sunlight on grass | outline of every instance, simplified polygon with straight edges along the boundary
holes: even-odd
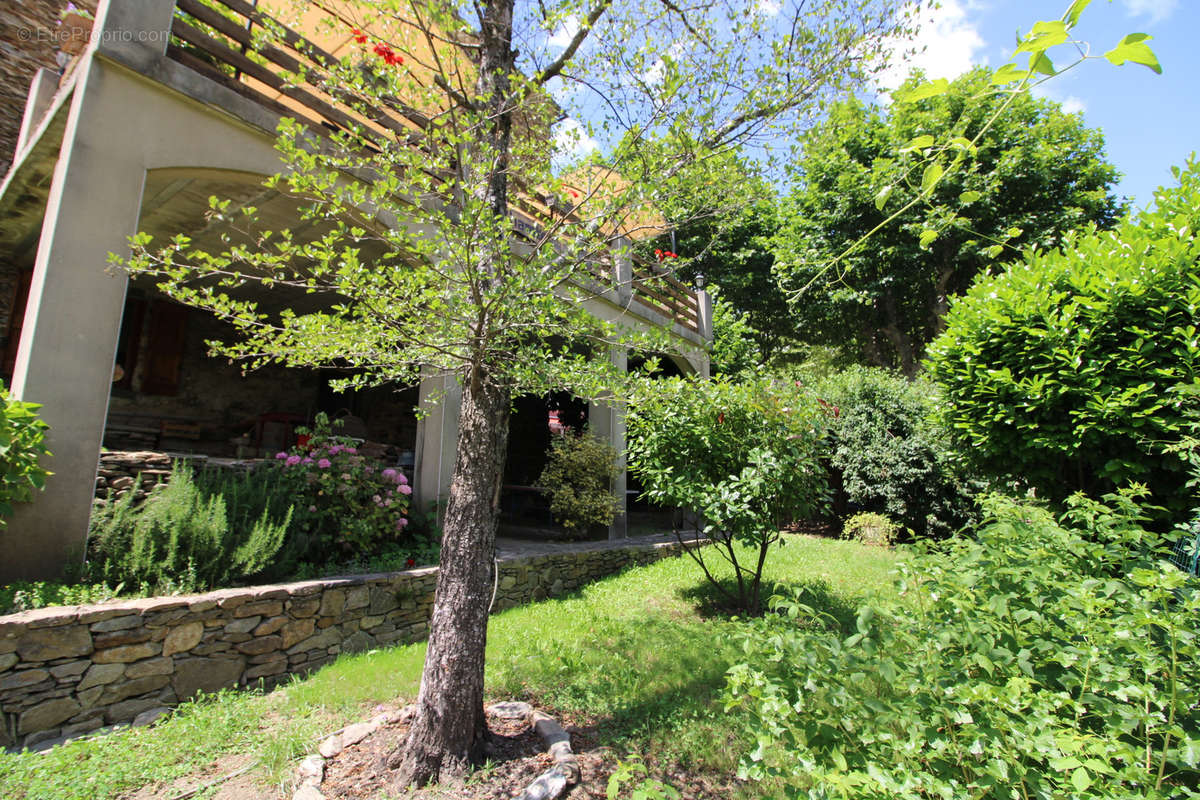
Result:
[[[704,581],[691,559],[673,558],[589,585],[571,596],[506,611],[492,618],[489,629],[487,686],[491,697],[520,697],[599,727],[606,744],[639,751],[663,762],[714,773],[732,769],[739,728],[720,708],[718,697],[734,655],[729,635],[739,626],[737,620],[701,614],[695,598]],[[425,645],[415,644],[343,658],[316,674],[266,695],[229,691],[184,707],[155,728],[130,730],[53,749],[45,754],[0,755],[0,797],[13,800],[65,800],[104,798],[157,781],[169,781],[196,771],[225,755],[250,753],[261,759],[263,780],[284,781],[295,759],[314,748],[320,735],[368,715],[372,705],[414,697],[419,681]],[[896,558],[892,552],[843,542],[791,535],[768,563],[767,578],[780,584],[810,586],[810,602],[840,618],[870,591],[889,588],[887,575]]]

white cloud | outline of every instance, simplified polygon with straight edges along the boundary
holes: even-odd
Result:
[[[987,45],[974,23],[968,17],[968,11],[976,7],[974,3],[957,0],[943,0],[939,8],[924,7],[916,17],[917,34],[913,42],[895,42],[895,50],[901,52],[910,48],[915,52],[907,58],[892,64],[878,78],[880,85],[889,90],[899,87],[914,68],[922,69],[928,78],[955,78],[979,63],[986,63],[987,59],[977,56]]]
[[[576,15],[570,15],[564,19],[551,35],[548,41],[549,46],[565,49],[578,32],[580,27],[580,18]]]
[[[650,86],[656,85],[662,81],[665,75],[666,65],[663,59],[659,58],[641,76],[643,82]],[[673,60],[677,60],[689,49],[689,43],[683,39],[674,41],[668,48],[666,55]]]
[[[556,155],[571,160],[578,158],[598,149],[598,142],[589,135],[581,123],[575,119],[567,118],[556,125],[554,131],[554,140]]]
[[[756,0],[754,7],[755,12],[763,16],[770,17],[778,16],[782,8],[782,0]]]
[[[1158,23],[1168,18],[1178,7],[1178,0],[1123,0],[1128,14],[1135,17],[1148,16],[1151,23]]]
[[[1073,96],[1068,96],[1062,103],[1062,110],[1066,113],[1071,114],[1081,112],[1085,112],[1087,108],[1086,103],[1080,98]]]

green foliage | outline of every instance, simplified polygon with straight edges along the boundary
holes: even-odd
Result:
[[[1057,501],[1076,489],[1096,496],[1134,480],[1148,485],[1156,502],[1178,513],[1195,504],[1188,482],[1189,450],[1176,447],[1190,433],[1200,406],[1200,340],[1197,336],[1197,310],[1200,306],[1200,239],[1195,233],[1200,222],[1200,166],[1190,161],[1187,170],[1176,170],[1181,185],[1158,191],[1156,208],[1121,222],[1116,230],[1069,237],[1061,251],[1033,251],[1000,274],[982,278],[946,317],[946,331],[930,349],[930,373],[946,397],[945,416],[979,464],[995,474],[1012,476]]]
[[[813,516],[825,508],[828,498],[827,484],[819,460],[826,415],[814,398],[790,384],[759,380],[736,385],[726,382],[671,379],[646,382],[633,402],[627,420],[629,466],[645,486],[645,495],[654,502],[695,512],[707,522],[705,529],[718,543],[717,551],[734,565],[737,591],[730,591],[714,580],[701,555],[695,554],[707,577],[741,610],[757,611],[763,566],[771,545],[779,541],[780,529],[792,521]],[[758,551],[751,568],[739,563],[733,543],[744,542]]]
[[[569,432],[554,437],[547,452],[546,466],[537,482],[538,487],[550,494],[550,509],[556,521],[572,534],[583,535],[591,525],[609,525],[623,506],[612,493],[612,485],[618,474],[617,451],[607,443],[585,432],[577,436]]]
[[[114,588],[105,583],[87,584],[69,584],[57,582],[42,582],[19,582],[0,586],[0,616],[51,606],[88,604],[103,602],[119,596],[128,596],[123,592],[124,586],[119,584]]]
[[[897,587],[907,602],[880,601],[861,607],[853,635],[829,629],[798,602],[779,599],[778,614],[757,622],[745,638],[746,662],[729,671],[728,702],[750,712],[757,746],[743,759],[742,772],[748,778],[782,780],[790,797],[923,798],[1194,798],[1200,796],[1200,674],[1194,667],[1200,657],[1200,593],[1181,571],[1160,560],[1164,541],[1143,527],[1144,517],[1129,494],[1109,497],[1106,505],[1077,496],[1060,521],[1041,508],[993,497],[977,539],[960,537],[942,546],[922,546],[898,566]]]
[[[135,507],[132,491],[117,502],[102,506],[93,513],[89,543],[91,577],[113,584],[147,587],[157,593],[200,590],[220,586],[260,573],[275,563],[275,557],[284,544],[292,514],[290,506],[281,516],[258,504],[238,501],[259,492],[220,492],[205,488],[189,466],[177,463],[170,482],[153,493],[141,507]],[[237,479],[226,477],[221,480],[226,484]],[[241,476],[248,485],[255,479]]]
[[[971,520],[978,483],[971,479],[952,443],[947,428],[932,417],[938,406],[936,388],[924,380],[909,380],[883,370],[859,367],[832,374],[817,383],[817,393],[835,412],[829,426],[828,462],[835,484],[841,488],[835,506],[837,511],[868,511],[889,516],[917,536],[946,536]]]
[[[13,502],[28,502],[33,499],[34,491],[42,489],[46,476],[51,474],[38,464],[42,455],[50,455],[45,445],[46,424],[37,417],[38,404],[17,401],[12,399],[7,389],[0,382],[0,404],[2,408],[0,415],[0,532],[6,525],[5,518],[13,513]]]
[[[712,374],[734,377],[741,375],[750,375],[762,367],[764,359],[757,333],[748,321],[748,315],[736,309],[719,290],[713,292],[713,329],[714,339],[710,359]]]
[[[841,534],[841,538],[858,541],[863,544],[888,547],[896,542],[901,530],[894,522],[884,515],[870,512],[863,512],[852,515],[844,522]]]
[[[606,800],[617,800],[622,797],[628,800],[678,800],[681,796],[678,790],[656,779],[649,777],[649,773],[643,761],[635,755],[631,755],[617,764],[606,785]]]
[[[1086,127],[1078,115],[1064,114],[1057,103],[992,87],[992,72],[979,68],[948,84],[945,91],[917,102],[899,103],[883,108],[857,100],[841,102],[805,140],[803,154],[796,166],[797,185],[780,209],[780,227],[775,239],[775,270],[787,290],[798,294],[792,309],[797,328],[810,342],[840,346],[866,363],[915,372],[926,344],[939,332],[949,299],[965,291],[976,275],[990,267],[1002,253],[1016,254],[1024,246],[1053,247],[1061,243],[1066,233],[1092,222],[1106,228],[1116,220],[1120,207],[1108,190],[1118,173],[1106,159],[1101,132]],[[981,134],[979,141],[962,151],[962,164],[952,171],[925,156],[935,142],[969,141]],[[895,225],[876,230],[881,222],[914,202]],[[868,240],[830,269],[830,263],[863,237]]]

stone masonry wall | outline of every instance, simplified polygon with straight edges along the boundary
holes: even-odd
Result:
[[[47,608],[0,617],[0,746],[24,746],[124,723],[142,724],[202,691],[263,683],[270,686],[293,674],[309,672],[334,660],[339,654],[419,640],[426,636],[438,568],[426,568],[402,572],[223,590],[200,595],[154,598],[85,606]],[[495,611],[566,592],[631,565],[649,563],[681,551],[678,543],[554,554],[501,561]]]

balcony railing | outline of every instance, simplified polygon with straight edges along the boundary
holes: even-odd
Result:
[[[280,114],[300,119],[317,130],[357,131],[371,138],[400,137],[416,144],[431,121],[421,111],[394,102],[366,108],[340,100],[329,88],[335,84],[328,76],[340,57],[241,0],[177,0],[167,57]],[[700,332],[700,307],[696,293],[679,280],[638,259],[633,266],[632,294],[640,303],[693,332]],[[511,203],[518,233],[535,237],[549,224],[572,220],[572,214],[560,205],[553,207],[519,182]],[[612,268],[589,264],[588,271],[604,285],[615,286],[616,274]],[[352,40],[353,28],[346,20],[334,19],[347,43]],[[272,44],[265,44],[255,32],[256,28],[270,30]]]

